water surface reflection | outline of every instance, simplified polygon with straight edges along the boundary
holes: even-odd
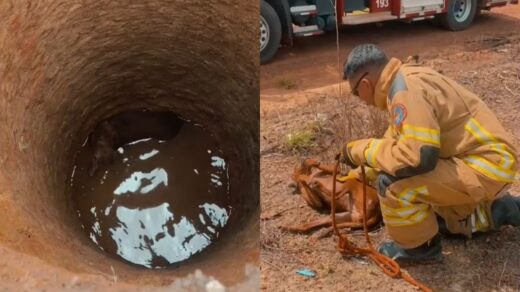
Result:
[[[222,152],[211,136],[200,126],[185,124],[176,137],[167,141],[161,141],[154,139],[144,139],[132,142],[117,149],[116,161],[104,169],[100,169],[93,177],[89,177],[86,172],[92,149],[85,145],[78,159],[71,178],[72,194],[81,220],[92,241],[100,248],[135,264],[151,268],[161,268],[187,259],[203,250],[218,238],[228,221],[231,211],[229,199],[229,179],[228,168]]]

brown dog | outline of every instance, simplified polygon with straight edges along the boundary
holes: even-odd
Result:
[[[160,140],[168,140],[174,137],[181,130],[184,121],[172,112],[127,111],[116,115],[99,123],[90,137],[89,141],[94,148],[94,156],[88,171],[89,176],[93,176],[100,166],[109,164],[113,162],[115,155],[115,150],[121,146],[134,141],[147,138],[154,138]]]
[[[313,159],[305,159],[295,170],[293,177],[303,197],[309,206],[315,209],[320,209],[327,208],[330,210],[332,194],[332,176],[335,165],[324,165]],[[344,182],[337,181],[336,186],[336,223],[338,228],[363,228],[363,183],[356,179],[349,179]],[[366,186],[367,227],[373,226],[381,221],[381,215],[377,193],[373,187]],[[283,229],[294,232],[306,232],[319,227],[328,227],[332,226],[332,220],[331,215],[308,223],[291,226],[284,226]]]

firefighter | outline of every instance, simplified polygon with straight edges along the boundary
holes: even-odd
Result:
[[[354,48],[344,65],[344,79],[349,82],[351,93],[370,105],[389,112],[389,126],[383,138],[376,138],[356,140],[345,144],[340,151],[340,160],[354,169],[352,176],[359,172],[359,166],[364,165],[372,176],[378,192],[383,219],[392,241],[381,243],[378,251],[399,261],[426,261],[441,259],[441,245],[439,231],[471,237],[472,233],[496,230],[504,225],[520,226],[520,198],[512,196],[507,192],[517,173],[517,153],[510,136],[497,119],[495,115],[479,97],[449,78],[431,69],[412,63],[404,63],[394,58],[388,59],[382,50],[371,44],[363,44]]]

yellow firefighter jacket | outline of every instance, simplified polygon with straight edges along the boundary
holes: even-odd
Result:
[[[431,69],[414,64],[402,64],[398,59],[391,59],[384,69],[376,86],[374,95],[376,106],[389,112],[390,124],[383,139],[367,139],[357,140],[348,144],[348,152],[352,161],[358,165],[363,165],[378,169],[398,178],[413,176],[428,172],[434,169],[438,160],[454,157],[461,159],[473,169],[495,181],[509,183],[513,181],[517,170],[516,153],[510,136],[484,102],[475,95],[452,80]]]

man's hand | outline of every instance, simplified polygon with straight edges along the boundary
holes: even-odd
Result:
[[[351,167],[352,168],[356,168],[357,166],[353,161],[353,160],[350,153],[350,149],[352,145],[352,143],[346,143],[342,148],[339,155],[339,161]]]

